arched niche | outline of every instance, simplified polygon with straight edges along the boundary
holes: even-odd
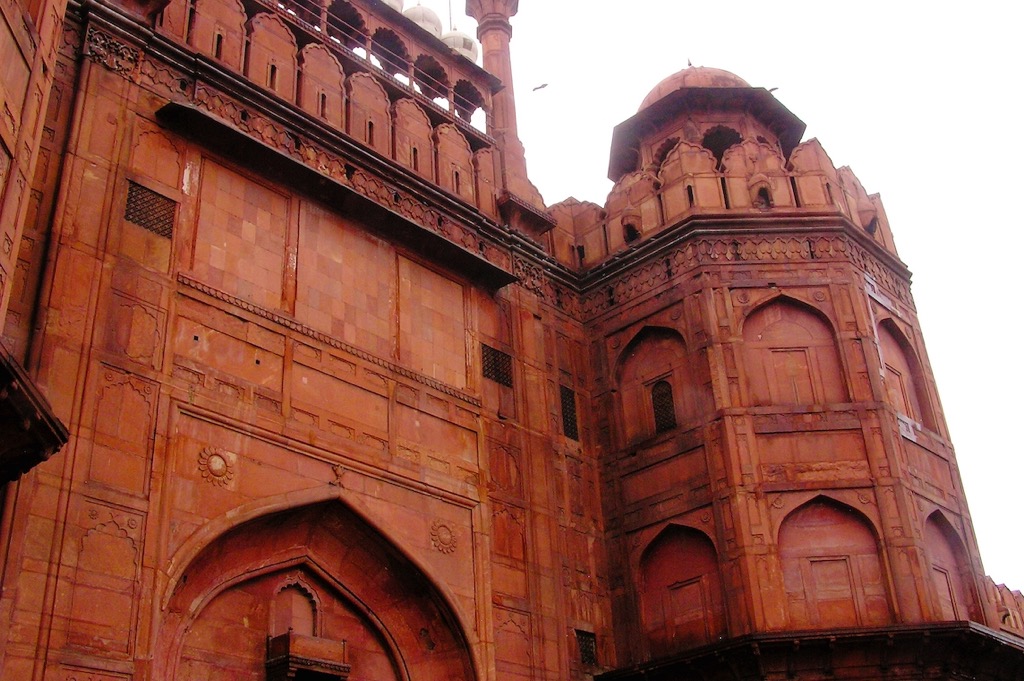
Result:
[[[849,626],[870,626],[888,624],[892,622],[885,574],[876,533],[867,518],[852,508],[824,497],[817,497],[796,509],[784,519],[779,532],[778,547],[791,628],[823,628]]]
[[[352,678],[404,681],[447,679],[470,681],[476,678],[466,638],[450,605],[426,575],[373,527],[338,501],[328,501],[253,518],[216,537],[193,557],[179,577],[164,613],[159,636],[156,676],[163,678],[260,678],[268,657],[268,636],[282,636],[280,619],[293,618],[304,632],[313,627],[312,644],[293,626],[292,637],[312,649],[329,652],[327,662],[350,665]]]
[[[189,32],[188,42],[200,52],[238,71],[242,70],[246,32],[245,31],[246,15],[244,7],[236,0],[196,0],[194,14]]]
[[[939,511],[934,511],[926,520],[924,534],[931,581],[934,591],[934,609],[938,619],[951,621],[970,620],[978,620],[980,615],[971,573],[969,557],[957,532],[943,514]]]
[[[256,15],[248,22],[249,42],[246,63],[246,76],[256,84],[269,90],[290,101],[295,99],[297,67],[297,50],[295,37],[282,19],[275,14],[264,12]]]
[[[350,136],[383,155],[390,156],[392,135],[391,126],[391,105],[386,92],[373,76],[367,73],[359,72],[351,75],[346,81],[349,106],[347,120],[347,129]]]
[[[427,55],[419,55],[413,65],[413,75],[412,80],[423,94],[432,100],[439,99],[448,100],[450,85],[447,73],[442,65],[434,57]]]
[[[704,405],[709,399],[688,354],[684,341],[678,332],[664,327],[646,327],[636,335],[619,356],[616,377],[622,413],[622,423],[625,442],[635,442],[657,434],[659,423],[667,423],[668,415],[661,415],[667,402],[671,402],[675,425],[694,425],[703,413]],[[666,389],[671,398],[665,397]]]
[[[434,133],[435,145],[437,153],[437,167],[438,171],[437,184],[472,204],[476,202],[476,197],[473,158],[473,153],[469,143],[463,134],[452,124],[446,123],[437,127]]]
[[[749,392],[749,403],[754,406],[840,403],[848,401],[847,383],[841,366],[831,325],[825,321],[817,310],[789,298],[778,298],[758,308],[748,316],[743,325],[743,353]]]
[[[299,57],[300,66],[298,92],[298,102],[301,108],[340,129],[344,129],[344,73],[341,66],[335,56],[321,44],[311,43],[301,50]]]
[[[672,524],[661,532],[646,549],[641,557],[639,593],[642,627],[652,656],[660,656],[713,642],[726,632],[726,620],[721,576],[716,548],[704,532]]]
[[[454,111],[459,118],[469,122],[473,116],[484,104],[484,97],[476,87],[468,81],[461,79],[455,85],[453,89]]]
[[[394,159],[417,174],[432,181],[434,177],[434,153],[432,140],[433,130],[429,119],[421,107],[410,98],[398,99],[393,108],[394,148]]]
[[[878,326],[878,340],[883,368],[887,402],[898,412],[934,430],[934,419],[929,404],[920,365],[908,340],[891,319],[881,320]]]

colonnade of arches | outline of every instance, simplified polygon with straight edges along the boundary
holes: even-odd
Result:
[[[485,97],[469,80],[452,76],[436,58],[428,54],[413,55],[395,31],[380,26],[371,34],[359,12],[344,0],[309,7],[279,2],[276,9],[247,10],[240,0],[174,0],[164,11],[163,30],[183,39],[198,50],[337,129],[491,215],[496,215],[493,151],[460,130],[460,121],[483,129]],[[306,22],[318,39],[294,27],[297,19]]]

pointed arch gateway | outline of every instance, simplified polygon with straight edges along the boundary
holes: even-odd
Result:
[[[219,536],[197,555],[183,573],[168,604],[161,632],[161,656],[166,663],[162,678],[242,679],[270,679],[282,656],[305,660],[313,650],[323,667],[310,671],[316,679],[340,678],[404,681],[443,679],[473,681],[476,677],[468,643],[452,609],[426,575],[373,527],[338,501],[328,501],[252,519]],[[292,623],[290,633],[281,629],[286,619]]]

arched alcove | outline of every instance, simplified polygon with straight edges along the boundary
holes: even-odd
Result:
[[[184,570],[169,601],[159,634],[165,668],[158,671],[162,678],[260,678],[268,657],[267,636],[288,637],[294,650],[300,644],[327,654],[327,662],[350,665],[352,678],[409,681],[444,678],[468,681],[476,679],[466,639],[453,611],[424,573],[374,528],[340,502],[330,501],[258,517],[221,534],[198,553]],[[290,621],[291,633],[282,633],[284,619]]]
[[[639,595],[641,606],[642,625],[652,656],[660,656],[716,641],[725,631],[726,621],[721,577],[716,549],[707,535],[694,529],[678,526],[670,526],[661,532],[651,543],[641,556]]]
[[[887,402],[898,412],[903,414],[933,430],[934,420],[929,404],[920,365],[908,340],[892,320],[887,319],[878,324],[878,336],[881,358],[883,365]]]
[[[693,425],[698,421],[706,403],[711,399],[693,366],[682,338],[676,331],[661,327],[647,327],[637,334],[620,355],[616,372],[623,418],[622,425],[626,442],[633,442],[673,428],[677,425]],[[672,414],[665,412],[667,403],[671,403]]]
[[[941,512],[935,511],[928,518],[925,524],[925,541],[929,563],[931,581],[934,588],[934,602],[936,615],[939,619],[952,621],[963,620],[979,620],[978,604],[972,582],[969,558],[961,540],[953,527]]]
[[[840,403],[848,401],[847,383],[840,363],[832,328],[813,308],[788,298],[779,298],[757,309],[748,316],[743,325],[744,356],[750,404],[754,406]]]
[[[326,18],[328,34],[332,41],[349,49],[354,49],[366,46],[367,38],[367,27],[361,14],[346,0],[336,0],[329,5]]]
[[[408,75],[410,68],[410,57],[408,49],[397,33],[387,28],[378,28],[373,34],[370,49],[370,53],[382,70],[391,75]]]
[[[785,518],[779,531],[778,548],[791,627],[798,629],[880,625],[892,622],[884,570],[876,533],[870,523],[863,515],[849,507],[824,497],[818,497],[796,509]]]

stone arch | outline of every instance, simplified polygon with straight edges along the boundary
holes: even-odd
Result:
[[[433,57],[429,55],[419,55],[414,62],[412,81],[418,87],[419,91],[431,100],[438,99],[448,100],[450,86],[449,77],[443,66]]]
[[[267,634],[270,630],[269,603],[281,586],[296,583],[317,593],[323,614],[317,618],[323,625],[316,635],[329,648],[347,640],[347,661],[361,677],[399,681],[440,678],[472,680],[476,678],[468,642],[453,608],[433,581],[389,540],[354,511],[338,501],[327,501],[252,517],[222,533],[196,553],[173,586],[160,634],[159,675],[172,679],[184,674],[203,679],[211,658],[217,660],[217,667],[245,675],[263,668]]]
[[[876,532],[870,520],[854,509],[824,496],[818,496],[795,509],[783,521],[778,532],[778,547],[791,628],[824,628],[844,626],[869,626],[889,624],[892,620],[886,577]]]
[[[367,28],[363,16],[347,0],[334,0],[329,6],[326,17],[328,35],[332,41],[349,49],[365,48],[367,39]]]
[[[931,581],[934,588],[933,600],[936,619],[949,621],[960,620],[980,620],[979,604],[974,587],[969,557],[959,534],[941,511],[936,510],[926,519],[924,531],[925,543]]]
[[[929,404],[923,373],[916,355],[909,341],[891,318],[880,321],[878,325],[878,340],[886,393],[886,401],[898,412],[934,430],[935,422]]]
[[[642,329],[627,345],[618,358],[615,374],[622,412],[625,442],[634,442],[656,434],[658,422],[655,415],[655,386],[666,382],[671,390],[675,423],[684,426],[698,422],[707,401],[706,388],[699,379],[699,373],[693,365],[683,339],[677,331],[663,327],[648,326]],[[663,423],[668,416],[662,416]]]
[[[408,75],[410,68],[410,55],[407,47],[402,39],[391,29],[380,27],[373,34],[370,49],[370,55],[378,61],[381,69],[391,75]]]
[[[848,386],[840,361],[833,326],[819,310],[789,297],[779,296],[754,309],[743,321],[743,356],[745,360],[749,403],[753,406],[840,403],[848,401]]]
[[[466,80],[460,79],[455,85],[453,89],[454,110],[458,117],[468,122],[477,111],[484,106],[484,97],[480,92],[473,84]]]
[[[669,525],[654,538],[641,555],[639,592],[641,623],[652,655],[659,656],[714,642],[726,632],[726,618],[723,586],[717,552],[711,539],[701,531],[678,525]]]

